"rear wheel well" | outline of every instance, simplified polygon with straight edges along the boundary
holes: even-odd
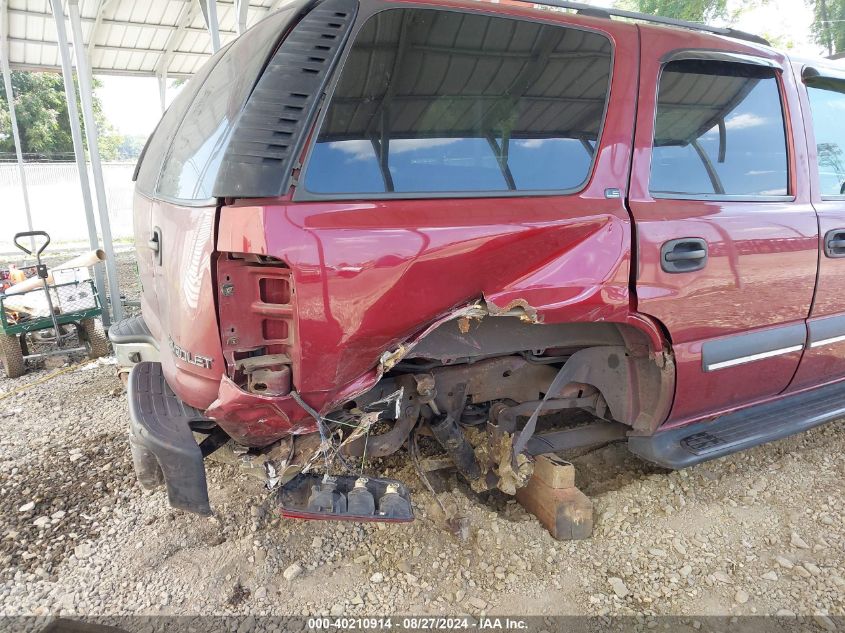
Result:
[[[386,378],[395,380],[406,374],[431,375],[434,382],[435,408],[458,416],[468,406],[501,400],[527,402],[541,399],[564,362],[576,371],[578,379],[563,390],[568,394],[580,394],[579,386],[592,386],[602,395],[597,415],[631,426],[639,434],[650,434],[668,417],[674,391],[674,362],[669,353],[651,348],[650,336],[631,325],[612,322],[541,324],[513,316],[487,316],[480,319],[456,319],[445,322],[419,341],[403,359],[394,366]]]

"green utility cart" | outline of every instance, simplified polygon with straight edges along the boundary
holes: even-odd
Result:
[[[37,259],[36,273],[41,283],[30,291],[14,293],[15,285],[0,293],[0,354],[6,377],[17,378],[25,372],[25,360],[85,350],[89,358],[98,358],[110,354],[108,340],[97,318],[102,315],[102,306],[92,279],[55,283],[46,266],[41,261],[41,255],[50,243],[50,236],[44,231],[21,232],[14,236],[14,244],[26,254]],[[38,343],[40,349],[51,345],[54,349],[29,353],[33,343]],[[30,238],[32,249],[27,248],[19,241],[23,238]],[[79,346],[72,346],[72,339],[79,342]],[[36,250],[36,241],[42,242]]]

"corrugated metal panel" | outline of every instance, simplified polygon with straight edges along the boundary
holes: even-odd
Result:
[[[188,76],[195,73],[211,54],[211,41],[197,0],[80,0],[83,37],[94,74],[129,74],[153,76],[165,69],[170,77]],[[55,25],[48,0],[8,0],[7,11],[10,65],[16,69],[60,71],[60,62],[56,42]],[[217,6],[221,43],[225,45],[237,36],[236,13],[233,0],[219,0]],[[282,5],[286,0],[249,0],[247,27],[251,26]]]

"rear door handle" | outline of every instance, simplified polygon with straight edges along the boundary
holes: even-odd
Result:
[[[674,250],[666,254],[665,259],[668,262],[691,260],[698,260],[706,258],[707,254],[706,250],[703,249],[699,250],[694,250],[678,252]]]
[[[661,267],[665,272],[674,273],[694,272],[705,267],[708,256],[707,244],[705,240],[700,238],[681,238],[665,242],[661,247]]]
[[[154,227],[152,233],[151,237],[148,241],[148,247],[153,253],[153,259],[156,264],[161,265],[162,261],[161,242],[161,229],[158,227]]]
[[[845,257],[845,228],[838,228],[829,231],[825,234],[824,243],[824,247],[825,255],[830,258],[840,258]]]

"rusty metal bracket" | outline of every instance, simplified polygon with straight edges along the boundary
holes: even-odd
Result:
[[[402,387],[402,394],[397,404],[397,416],[396,421],[391,429],[385,433],[378,435],[363,436],[350,442],[343,448],[342,454],[355,457],[379,458],[389,455],[398,450],[409,436],[411,431],[419,418],[420,408],[425,398],[421,398],[418,390],[419,380],[414,376],[407,375],[396,378],[396,385]],[[424,391],[426,387],[433,389],[433,379],[430,386],[428,381],[422,381]]]
[[[535,435],[528,441],[525,449],[528,454],[535,455],[557,452],[565,450],[605,444],[626,439],[630,428],[620,423],[603,421],[599,421],[579,426]]]
[[[569,409],[581,409],[594,410],[601,397],[598,392],[587,397],[571,398],[561,398],[524,402],[514,406],[497,408],[494,414],[496,423],[509,432],[513,432],[516,428],[516,419],[520,416],[530,416],[539,409],[539,416],[557,411]]]

